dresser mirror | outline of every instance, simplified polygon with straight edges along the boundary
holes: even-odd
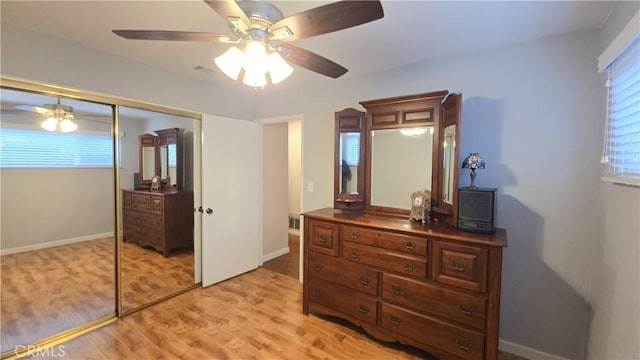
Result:
[[[160,130],[154,130],[155,135],[147,133],[139,136],[139,163],[141,178],[141,183],[143,188],[148,187],[153,177],[158,176],[161,180],[162,186],[180,191],[184,189],[185,180],[184,176],[183,140],[183,135],[184,129],[180,128],[171,128]]]
[[[443,204],[453,205],[453,199],[456,186],[454,182],[454,174],[456,167],[456,124],[448,125],[444,130],[444,139],[442,143],[443,151],[443,167],[442,182],[443,186],[442,197]]]
[[[364,208],[364,186],[365,176],[363,140],[364,139],[365,113],[351,108],[335,113],[335,127],[336,137],[335,148],[334,207],[344,209],[356,209],[360,210]]]
[[[149,134],[144,134],[139,136],[139,172],[141,179],[141,184],[150,185],[152,178],[158,174],[157,147],[156,136]]]
[[[365,186],[365,211],[390,216],[404,217],[409,215],[411,204],[410,194],[419,190],[427,190],[431,192],[432,219],[456,226],[457,215],[458,153],[461,95],[450,94],[447,90],[429,93],[360,102],[366,109]]]
[[[371,169],[371,188],[370,205],[374,207],[383,207],[405,209],[409,209],[411,205],[410,196],[414,191],[427,189],[431,192],[433,145],[433,136],[434,130],[433,126],[408,128],[372,130],[371,135]]]
[[[164,183],[172,187],[177,187],[177,181],[176,144],[167,144],[159,147],[160,161],[160,176]]]

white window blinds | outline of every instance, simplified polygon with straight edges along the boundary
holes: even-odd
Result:
[[[0,167],[5,168],[59,168],[82,167],[113,167],[113,148],[112,137],[108,134],[59,133],[36,130],[30,130],[3,128],[0,131]]]
[[[617,182],[640,185],[640,38],[636,35],[628,46],[614,59],[606,69],[609,76],[608,84],[607,114],[603,160],[608,165],[603,179]]]

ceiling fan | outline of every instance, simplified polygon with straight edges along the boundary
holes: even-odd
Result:
[[[104,124],[110,124],[110,121],[103,121],[92,119],[83,118],[81,119],[76,118],[74,114],[74,107],[62,104],[59,97],[56,104],[44,104],[43,106],[23,105],[14,105],[13,108],[22,111],[33,112],[43,116],[46,119],[40,124],[43,129],[54,132],[63,132],[63,133],[75,131],[79,126],[75,123],[79,120],[83,120],[96,122]],[[92,117],[102,117],[102,115],[92,115]],[[7,110],[3,110],[5,113]]]
[[[272,84],[280,82],[290,74],[293,70],[288,63],[296,65],[332,78],[338,78],[348,71],[345,67],[310,51],[291,45],[289,42],[358,26],[384,17],[382,6],[379,0],[363,1],[339,1],[311,9],[285,18],[277,7],[266,1],[244,0],[237,2],[233,0],[204,1],[212,9],[227,21],[233,33],[231,36],[215,33],[160,30],[112,30],[115,34],[127,39],[148,40],[191,41],[214,42],[239,45],[245,49],[244,55],[235,45],[214,61],[222,71],[235,81],[244,69],[244,84],[256,87],[263,87],[266,83],[265,74],[269,73]]]

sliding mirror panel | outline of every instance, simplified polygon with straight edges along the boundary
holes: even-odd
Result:
[[[122,106],[118,107],[121,152],[120,167],[120,192],[122,207],[119,219],[122,231],[119,238],[120,254],[121,308],[123,313],[128,313],[194,286],[195,282],[194,229],[193,154],[195,119],[135,108]]]
[[[0,302],[0,348],[4,355],[13,354],[30,344],[114,316],[116,304],[115,275],[115,200],[113,140],[114,108],[109,105],[33,93],[14,89],[1,88],[1,117],[0,129],[1,213],[0,256],[2,288]]]

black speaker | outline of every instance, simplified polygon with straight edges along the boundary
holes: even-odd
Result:
[[[458,196],[458,229],[466,231],[491,234],[495,232],[496,224],[496,193],[497,189],[487,188],[460,188]]]

